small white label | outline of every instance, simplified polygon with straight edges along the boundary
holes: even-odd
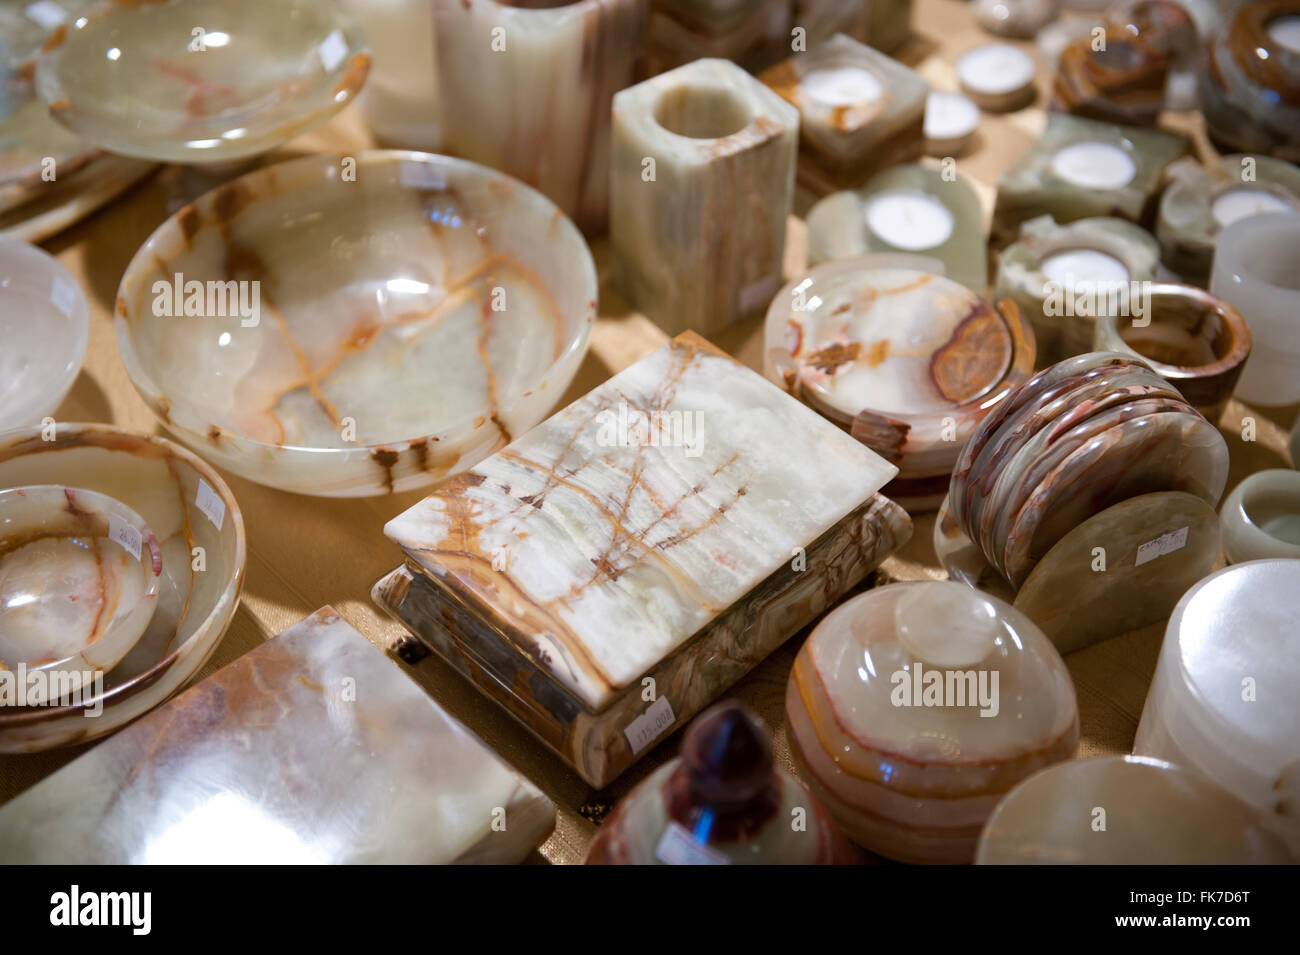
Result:
[[[411,161],[403,161],[400,168],[400,180],[403,187],[424,190],[439,191],[446,188],[446,177],[443,170],[431,163]]]
[[[626,727],[624,732],[635,754],[639,754],[673,724],[675,719],[673,712],[666,696],[661,696]]]
[[[328,35],[318,47],[319,54],[326,71],[331,73],[343,60],[347,56],[348,46],[342,34],[338,29]]]
[[[52,0],[39,0],[29,4],[25,9],[27,18],[43,28],[49,30],[53,30],[67,21],[68,13],[57,3]]]
[[[222,500],[204,480],[200,477],[195,502],[197,507],[212,523],[218,530],[222,528],[226,511],[226,506]]]
[[[139,560],[142,546],[142,536],[139,530],[115,514],[109,514],[109,538],[124,548],[134,559]]]
[[[1172,531],[1141,545],[1138,550],[1135,566],[1140,566],[1150,561],[1181,549],[1186,545],[1189,532],[1189,525],[1178,530]]]
[[[60,276],[55,275],[53,279],[52,291],[50,296],[52,304],[67,317],[71,317],[77,301],[77,291],[72,285]]]
[[[670,821],[656,847],[655,853],[658,860],[667,865],[727,865],[731,862],[726,856],[696,841],[685,827],[674,821]]]

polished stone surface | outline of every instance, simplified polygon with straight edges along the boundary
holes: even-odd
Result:
[[[801,773],[849,837],[880,855],[906,862],[956,863],[972,861],[979,832],[1002,794],[1037,770],[1073,756],[1080,735],[1074,687],[1058,652],[1032,622],[1013,607],[954,582],[933,581],[882,586],[847,602],[821,621],[798,654],[786,694],[787,729]]]
[[[1230,563],[1269,558],[1300,559],[1300,472],[1289,469],[1270,469],[1252,474],[1235,487],[1225,499],[1220,512],[1225,543],[1225,556]]]
[[[0,707],[0,753],[32,752],[102,737],[158,705],[193,677],[212,654],[234,615],[244,580],[246,550],[243,520],[232,493],[216,471],[191,453],[165,439],[98,424],[60,424],[57,428],[16,430],[0,436],[0,487],[47,483],[70,484],[103,493],[127,505],[144,519],[160,547],[162,566],[157,604],[147,629],[128,654],[104,676],[102,688],[72,705],[57,707]]]
[[[316,863],[518,863],[547,836],[554,824],[554,804],[431,699],[391,661],[327,607],[249,653],[32,788],[0,810],[0,854],[9,862],[143,864]]]
[[[215,189],[167,219],[136,254],[119,287],[116,316],[119,350],[134,385],[165,425],[200,454],[242,476],[280,489],[324,496],[374,495],[418,488],[460,472],[541,420],[564,391],[584,356],[596,308],[597,281],[589,250],[576,228],[544,195],[472,162],[424,154],[379,150],[354,157],[311,156],[258,170]]]

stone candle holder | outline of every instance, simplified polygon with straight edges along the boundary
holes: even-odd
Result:
[[[1295,810],[1300,794],[1300,708],[1295,705],[1294,687],[1300,679],[1300,657],[1295,652],[1295,621],[1300,618],[1300,560],[1271,558],[1234,565],[1211,574],[1186,593],[1171,615],[1134,743],[1134,754],[1166,760],[1200,773],[1264,813],[1267,822],[1300,857],[1300,829]]]
[[[801,147],[797,170],[799,182],[817,195],[861,184],[875,172],[922,156],[924,145],[923,125],[928,84],[918,74],[883,54],[847,36],[837,35],[808,51],[792,57],[764,72],[759,79],[799,110]]]
[[[999,180],[990,241],[999,247],[1016,239],[1021,222],[1048,213],[1062,224],[1089,217],[1115,216],[1141,223],[1153,214],[1157,195],[1166,166],[1190,150],[1186,138],[1162,131],[1123,127],[1055,112],[1049,114],[1045,132]]]
[[[1253,339],[1253,355],[1240,379],[1236,394],[1242,401],[1263,406],[1278,406],[1300,402],[1300,288],[1296,287],[1300,269],[1300,215],[1275,214],[1251,217],[1237,222],[1223,230],[1216,244],[1210,289],[1213,294],[1235,306],[1248,323]]]
[[[995,285],[995,299],[1011,298],[1033,325],[1040,365],[1046,365],[1092,350],[1097,316],[1109,309],[1110,304],[1126,302],[1133,283],[1153,282],[1159,262],[1159,247],[1153,237],[1139,226],[1118,218],[1087,218],[1061,226],[1050,216],[1042,216],[1022,224],[1019,239],[1005,249],[1000,257]]]
[[[750,71],[761,70],[776,62],[790,51],[791,0],[649,0],[648,51],[650,73],[655,74],[679,67],[702,58],[730,59]]]
[[[1174,110],[1196,109],[1200,103],[1197,92],[1198,74],[1203,65],[1202,44],[1196,21],[1189,11],[1189,4],[1172,0],[1121,0],[1106,10],[1106,17],[1110,24],[1121,29],[1126,35],[1137,38],[1168,58],[1169,70],[1164,93],[1165,107]]]
[[[1053,108],[1100,121],[1139,126],[1152,125],[1163,107],[1169,63],[1165,55],[1123,27],[1107,27],[1100,49],[1092,35],[1080,38],[1066,47],[1059,60],[1054,86]]]
[[[1098,315],[1095,325],[1094,349],[1138,356],[1168,383],[1174,385],[1187,401],[1211,421],[1219,420],[1251,353],[1251,333],[1240,313],[1221,299],[1190,286],[1159,282],[1144,289],[1147,315],[1141,316]]]
[[[689,328],[704,333],[716,331],[763,309],[781,285],[785,230],[792,203],[799,130],[799,111],[735,64],[720,60],[699,60],[618,93],[614,98],[611,233],[616,279],[629,301],[671,335]]]
[[[915,253],[943,262],[945,276],[964,285],[982,297],[987,287],[987,258],[979,199],[972,186],[960,176],[948,180],[940,171],[912,163],[885,170],[858,189],[831,194],[814,205],[807,215],[809,265],[871,253]]]
[[[1300,472],[1289,469],[1271,469],[1250,474],[1226,498],[1220,512],[1223,532],[1225,556],[1230,564],[1269,558],[1300,559]]]
[[[1300,169],[1289,163],[1268,157],[1235,154],[1220,158],[1217,163],[1206,166],[1189,157],[1177,161],[1168,168],[1168,183],[1160,199],[1156,233],[1161,242],[1164,264],[1184,281],[1203,287],[1208,284],[1215,244],[1221,231],[1239,219],[1251,215],[1270,212],[1300,212]]]
[[[437,85],[441,92],[443,146],[447,152],[508,173],[545,193],[587,233],[603,231],[608,217],[610,144],[609,115],[613,94],[636,81],[640,71],[648,0],[554,0],[548,3],[487,0],[432,0],[436,49]]]
[[[1208,47],[1208,68],[1201,73],[1201,99],[1208,135],[1224,151],[1266,153],[1291,162],[1300,162],[1300,26],[1300,3],[1295,0],[1261,0],[1242,5],[1226,28],[1219,30]]]

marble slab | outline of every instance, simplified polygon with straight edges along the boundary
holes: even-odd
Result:
[[[384,532],[406,551],[414,576],[431,584],[424,608],[414,608],[409,579],[381,582],[375,598],[426,639],[452,613],[456,639],[480,645],[474,656],[509,677],[499,692],[489,691],[590,779],[606,781],[634,759],[622,728],[645,709],[642,680],[651,676],[678,720],[690,716],[859,580],[910,535],[910,522],[896,505],[874,495],[898,469],[761,377],[690,333],[678,337],[388,523]],[[587,732],[603,734],[601,745],[576,749]]]
[[[375,647],[327,607],[254,650],[27,791],[0,810],[0,858],[12,863],[517,863],[547,837],[554,824],[554,804],[435,703]]]

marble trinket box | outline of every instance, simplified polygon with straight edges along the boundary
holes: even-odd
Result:
[[[1004,249],[999,258],[994,295],[995,300],[1011,299],[1033,326],[1039,365],[1048,365],[1092,350],[1098,316],[1113,310],[1125,310],[1134,288],[1154,281],[1160,262],[1160,247],[1153,237],[1140,227],[1122,219],[1106,217],[1079,219],[1062,226],[1047,214],[1022,223],[1018,239]]]
[[[792,6],[790,0],[651,0],[647,37],[649,69],[652,75],[674,69],[700,59],[718,58],[733,61],[746,70],[759,71],[780,60],[789,50]]]
[[[1295,622],[1300,616],[1300,560],[1268,559],[1235,564],[1210,575],[1186,593],[1169,618],[1155,674],[1144,706],[1132,752],[1165,760],[1202,774],[1263,813],[1268,826],[1284,838],[1300,859],[1300,826],[1295,809],[1300,802],[1300,709],[1295,704],[1294,688],[1300,677],[1300,660],[1295,651]]]
[[[1165,168],[1190,150],[1185,137],[1163,131],[1119,126],[1052,111],[1043,134],[999,179],[990,242],[1000,247],[1016,239],[1022,222],[1048,213],[1061,224],[1089,217],[1120,217],[1139,224],[1151,220]]]
[[[1286,847],[1265,826],[1259,813],[1214,783],[1185,768],[1160,760],[1126,756],[1106,756],[1057,764],[1025,780],[1000,802],[980,835],[976,864],[1007,865],[1196,865],[1295,864]]]
[[[835,193],[817,202],[806,215],[809,266],[870,253],[895,253],[918,254],[943,262],[943,274],[983,297],[987,287],[987,257],[979,198],[971,184],[962,177],[948,178],[939,170],[917,164],[905,164],[885,170],[857,189]]]
[[[877,171],[920,158],[924,145],[923,125],[928,84],[917,73],[866,45],[841,33],[764,71],[758,78],[800,111],[800,149],[797,170],[798,181],[816,195],[861,184]]]
[[[327,606],[247,654],[30,789],[0,810],[0,854],[10,862],[126,864],[519,863],[551,833],[555,818],[554,804],[423,692],[403,671]]]
[[[799,135],[799,110],[733,63],[709,58],[696,61],[622,91],[614,96],[611,225],[615,278],[628,301],[671,335],[690,329],[708,335],[764,309],[781,284],[786,225],[792,206]]]
[[[407,562],[375,586],[374,599],[521,722],[593,786],[606,786],[672,727],[696,714],[782,642],[845,593],[910,536],[911,522],[899,506],[875,493],[897,472],[893,466],[756,374],[688,332],[635,364],[388,523],[384,532],[406,552]]]
[[[1271,558],[1300,559],[1300,471],[1279,468],[1255,472],[1244,479],[1225,499],[1220,512],[1224,541],[1224,555],[1229,564]]]
[[[54,33],[36,60],[36,85],[52,116],[81,138],[113,153],[158,161],[213,164],[259,155],[322,123],[350,103],[365,81],[371,59],[363,32],[347,7],[338,0],[168,0],[146,3],[122,3],[99,0]]]
[[[1259,152],[1300,164],[1300,26],[1300,3],[1295,0],[1257,0],[1240,5],[1228,25],[1218,30],[1208,45],[1208,67],[1202,71],[1200,84],[1201,104],[1209,137],[1223,152]]]
[[[906,267],[880,267],[869,256],[826,263],[791,283],[774,298],[764,325],[764,369],[766,376],[900,468],[897,477],[884,492],[912,512],[939,507],[960,450],[980,419],[1030,376],[1034,361],[1033,331],[1012,305],[998,310],[952,280]]]
[[[1270,407],[1287,405],[1300,401],[1300,293],[1295,276],[1300,275],[1300,214],[1269,213],[1241,219],[1224,229],[1216,241],[1210,283],[1211,294],[1235,307],[1246,321],[1252,338],[1252,355],[1237,383],[1236,396],[1247,403]]]
[[[509,174],[544,193],[587,234],[603,232],[609,219],[610,109],[614,94],[637,81],[642,73],[648,0],[583,0],[545,3],[486,0],[432,0],[438,88],[449,93],[440,97],[442,142],[447,152]]]
[[[1164,105],[1169,63],[1164,54],[1124,28],[1112,26],[1100,37],[1090,35],[1079,39],[1068,45],[1060,56],[1053,88],[1053,108],[1100,121],[1135,126],[1153,126]]]
[[[1156,231],[1162,247],[1164,264],[1184,281],[1203,287],[1209,282],[1215,245],[1222,230],[1242,218],[1265,213],[1300,213],[1300,169],[1290,163],[1264,156],[1235,154],[1221,157],[1216,163],[1204,166],[1189,157],[1171,164],[1167,172],[1168,183],[1160,198]]]
[[[0,237],[0,340],[5,344],[0,353],[0,431],[40,425],[63,401],[80,372],[89,338],[89,316],[85,295],[75,278],[52,255],[37,247],[17,240]]]
[[[1003,602],[954,582],[924,581],[878,587],[841,605],[820,623],[798,653],[786,694],[787,731],[797,768],[849,838],[880,855],[903,862],[952,864],[972,861],[981,828],[1001,796],[1034,771],[1072,757],[1079,741],[1078,713],[1073,683],[1056,649],[1029,619]]]
[[[1198,288],[1170,283],[1153,283],[1144,290],[1146,301],[1144,316],[1121,317],[1113,313],[1100,316],[1095,323],[1094,350],[1132,354],[1143,360],[1210,421],[1217,423],[1230,399],[1253,348],[1250,331],[1240,313],[1228,303]]]
[[[90,682],[93,692],[78,691],[76,700],[54,707],[27,704],[0,672],[0,753],[35,752],[103,737],[158,705],[194,677],[216,648],[235,613],[243,583],[246,552],[243,518],[227,485],[215,470],[192,453],[165,439],[98,424],[62,424],[9,431],[0,436],[0,487],[46,484],[73,485],[109,496],[139,514],[158,543],[162,570],[155,607],[144,633],[116,665]]]
[[[345,497],[395,493],[427,485],[463,470],[541,420],[563,393],[583,359],[595,319],[597,279],[589,248],[572,222],[546,197],[516,180],[465,160],[405,151],[373,151],[351,156],[313,155],[252,171],[211,191],[165,220],[136,253],[119,286],[115,318],[118,349],[132,383],[163,424],[199,454],[248,479],[290,492]]]
[[[767,729],[751,711],[732,700],[717,705],[695,719],[683,737],[681,756],[664,764],[622,799],[597,832],[586,859],[587,864],[777,864],[810,865],[852,863],[855,855],[824,808],[799,779],[775,766]]]

